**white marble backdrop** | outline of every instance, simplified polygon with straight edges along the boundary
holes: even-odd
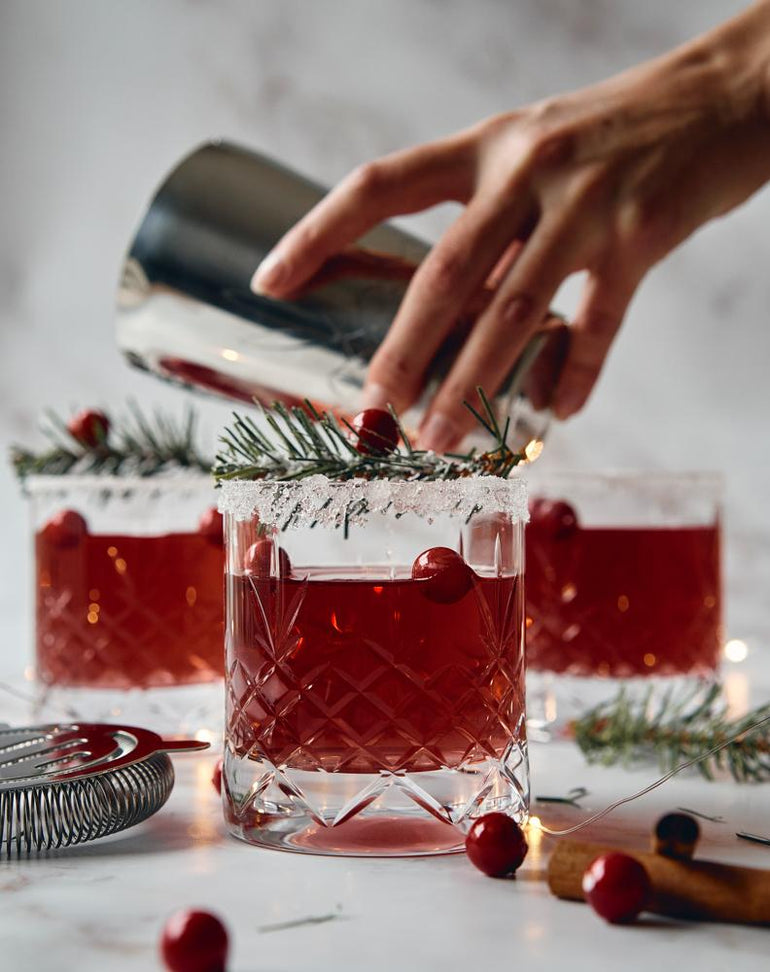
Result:
[[[646,0],[291,0],[2,0],[0,7],[0,397],[2,442],[33,440],[41,407],[120,403],[129,394],[147,402],[181,405],[181,395],[125,367],[113,342],[113,298],[122,251],[153,185],[175,160],[197,142],[219,134],[263,150],[328,183],[365,158],[448,132],[488,114],[564,89],[583,85],[669,48],[742,8],[738,0]],[[770,348],[768,250],[770,195],[766,191],[735,215],[703,231],[650,276],[639,294],[598,392],[582,415],[554,433],[548,461],[558,466],[718,469],[726,471],[730,632],[761,653],[768,640],[770,449],[768,445]],[[0,469],[3,535],[0,547],[1,671],[19,669],[25,652],[29,567],[23,504],[7,467]],[[413,228],[434,236],[452,214],[441,210],[411,221]],[[215,429],[227,410],[204,402],[208,428]]]

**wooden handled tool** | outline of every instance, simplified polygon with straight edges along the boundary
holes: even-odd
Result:
[[[651,882],[653,894],[646,910],[663,915],[689,919],[763,925],[770,925],[770,871],[706,861],[675,859],[657,854],[622,850],[643,864]],[[558,897],[573,900],[583,900],[582,879],[584,871],[593,860],[603,854],[617,852],[620,848],[569,840],[560,840],[550,859],[547,879],[550,890]]]

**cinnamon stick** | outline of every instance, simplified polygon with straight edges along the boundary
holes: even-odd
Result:
[[[633,851],[623,851],[638,860],[645,868],[652,884],[653,894],[646,910],[659,914],[687,919],[761,925],[770,925],[770,871],[701,860],[678,860],[655,854]],[[551,892],[562,899],[583,900],[582,877],[586,867],[597,857],[620,849],[591,843],[567,840],[560,840],[550,859],[547,878]]]

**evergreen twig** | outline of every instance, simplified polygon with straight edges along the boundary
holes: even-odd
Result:
[[[698,763],[698,770],[707,779],[712,780],[718,772],[726,770],[739,782],[770,780],[770,725],[760,727],[759,731],[748,733],[760,721],[770,716],[770,702],[759,707],[738,718],[728,718],[722,687],[716,684],[704,689],[699,687],[679,693],[669,690],[656,706],[651,688],[643,697],[634,699],[624,689],[613,699],[595,707],[573,723],[574,738],[589,762],[607,766],[620,763],[627,766],[639,760],[656,759],[663,772],[712,748],[734,735],[746,732],[723,749]]]
[[[465,404],[478,421],[494,438],[494,446],[488,451],[441,455],[414,447],[394,412],[403,445],[391,450],[360,452],[356,449],[355,431],[343,420],[345,428],[332,413],[320,413],[307,399],[302,407],[289,408],[279,402],[261,411],[268,427],[263,431],[250,419],[234,413],[233,422],[220,438],[222,447],[216,458],[213,471],[217,480],[246,479],[296,480],[320,473],[338,481],[354,478],[378,479],[435,480],[455,479],[475,475],[507,477],[525,458],[524,452],[514,452],[508,445],[509,423],[501,430],[493,409],[483,390],[479,388],[480,408]]]
[[[42,430],[49,442],[48,448],[36,451],[18,445],[11,448],[11,462],[20,480],[32,475],[52,475],[85,474],[150,476],[176,468],[210,472],[211,460],[200,453],[197,441],[197,417],[193,409],[188,409],[179,421],[157,409],[151,417],[134,402],[128,402],[128,417],[120,421],[111,423],[107,438],[93,446],[84,445],[69,433],[66,421],[49,409]]]

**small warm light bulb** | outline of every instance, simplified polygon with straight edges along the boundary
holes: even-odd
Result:
[[[534,815],[529,817],[528,824],[529,828],[536,831],[542,831],[542,823],[539,817]]]
[[[538,459],[542,452],[544,445],[543,441],[536,439],[532,439],[525,447],[524,451],[527,462],[531,463]]]
[[[212,743],[214,738],[213,732],[205,729],[200,729],[195,732],[194,737],[196,741],[203,742]]]
[[[229,361],[235,362],[240,359],[240,354],[236,351],[228,348],[224,348],[221,352],[221,356],[225,359]]]
[[[748,657],[748,646],[744,641],[737,639],[731,639],[725,645],[723,651],[725,658],[729,661],[735,663],[743,662]]]

